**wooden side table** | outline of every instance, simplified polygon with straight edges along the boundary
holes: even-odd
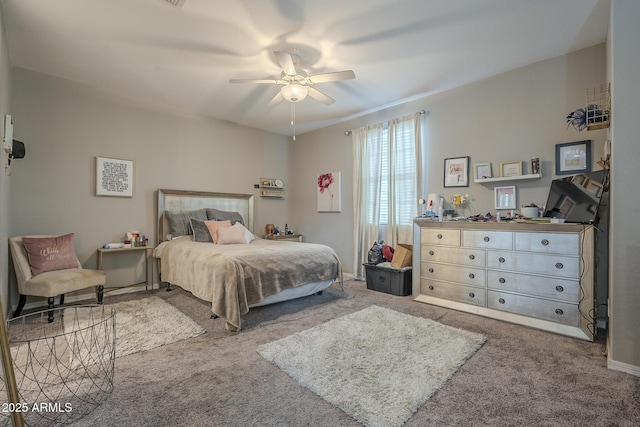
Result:
[[[144,251],[145,261],[145,279],[144,281],[122,286],[113,287],[109,287],[109,289],[119,289],[139,285],[145,283],[145,290],[149,290],[150,280],[153,275],[153,265],[150,261],[151,255],[153,248],[149,246],[138,246],[136,247],[114,248],[110,249],[102,248],[98,248],[97,261],[97,270],[103,270],[103,256],[106,254],[119,254]]]
[[[268,235],[264,236],[265,239],[281,241],[290,241],[303,242],[303,235],[301,234],[289,234],[287,235]]]

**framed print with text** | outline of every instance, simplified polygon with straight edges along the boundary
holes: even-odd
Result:
[[[444,162],[444,187],[465,187],[469,186],[469,155],[464,157],[450,158],[446,158]]]
[[[103,196],[133,197],[133,161],[101,157],[96,157],[96,196]]]

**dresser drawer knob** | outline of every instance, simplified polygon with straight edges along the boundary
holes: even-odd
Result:
[[[503,298],[499,298],[498,302],[501,304],[505,304],[505,300]]]
[[[442,234],[438,234],[437,237],[438,239],[442,239],[443,237],[443,235]]]
[[[549,245],[549,241],[547,239],[543,239],[541,242],[541,243],[543,246],[547,246]]]
[[[433,274],[434,270],[433,268],[429,268],[428,270],[431,274],[432,272]]]
[[[503,284],[507,281],[505,279],[501,277],[500,279],[499,277],[499,281],[502,285]]]
[[[555,288],[557,292],[563,292],[564,290],[563,286],[559,285],[558,284]]]
[[[563,310],[561,309],[556,309],[555,312],[558,315],[563,315]]]
[[[498,259],[500,263],[504,263],[506,261],[504,257],[499,257],[499,259]]]
[[[476,276],[472,273],[470,273],[469,276],[469,278],[474,279],[475,277]]]
[[[434,290],[434,286],[433,285],[429,285],[428,289],[429,287],[429,290]]]
[[[472,292],[470,292],[469,295],[470,298],[475,298],[475,294]]]
[[[561,269],[565,266],[561,263],[559,262],[555,264],[555,266],[557,269]]]
[[[490,237],[486,236],[482,239],[486,242],[489,242],[490,241]]]
[[[433,256],[434,255],[434,251],[432,250],[430,250],[429,253],[430,256]]]
[[[470,260],[474,260],[475,258],[476,257],[472,254],[468,256],[470,257],[469,258]]]

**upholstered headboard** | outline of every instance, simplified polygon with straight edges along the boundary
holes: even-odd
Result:
[[[191,211],[203,208],[214,208],[220,210],[240,213],[243,218],[248,229],[253,232],[254,212],[254,196],[249,194],[222,193],[212,192],[159,189],[157,191],[157,229],[156,242],[158,244],[166,240],[167,234],[171,231],[165,214],[165,210],[174,213]]]

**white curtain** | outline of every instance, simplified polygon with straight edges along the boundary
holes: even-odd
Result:
[[[364,268],[362,264],[367,262],[368,252],[375,241],[384,240],[385,244],[392,246],[402,243],[412,243],[412,223],[418,212],[418,196],[421,192],[422,173],[421,126],[420,113],[384,123],[373,125],[354,130],[352,134],[354,166],[354,237],[355,255],[354,275],[359,278],[364,277]]]

